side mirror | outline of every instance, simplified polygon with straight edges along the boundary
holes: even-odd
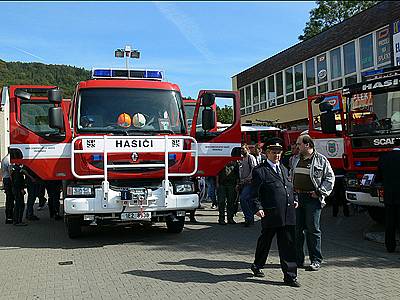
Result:
[[[334,134],[337,132],[336,127],[335,113],[331,110],[326,112],[321,113],[321,117],[320,115],[321,121],[321,128],[323,133],[328,134]]]
[[[57,103],[61,103],[62,101],[62,90],[58,89],[53,89],[48,91],[48,98],[49,102]]]
[[[202,95],[202,106],[209,107],[211,107],[215,102],[215,95],[213,94],[207,94],[209,93]]]
[[[59,129],[61,132],[64,128],[64,124],[63,111],[61,107],[51,107],[50,109],[49,107],[48,115],[49,127],[56,129]]]
[[[332,105],[328,102],[323,102],[319,104],[319,110],[322,112],[327,112],[332,111]]]
[[[215,112],[211,109],[204,109],[202,112],[202,129],[206,131],[208,131],[214,128],[215,126]]]
[[[20,89],[17,89],[15,92],[15,96],[24,100],[30,100],[31,98],[31,94]]]

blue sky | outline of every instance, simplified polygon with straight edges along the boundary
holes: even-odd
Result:
[[[40,62],[48,64],[63,64],[92,69],[92,67],[125,67],[125,60],[114,58],[114,50],[129,45],[141,52],[141,58],[130,62],[131,67],[158,69],[165,71],[167,81],[180,85],[183,95],[195,98],[201,89],[224,89],[231,90],[231,77],[249,67],[297,43],[300,35],[309,17],[309,11],[316,6],[314,1],[302,2],[292,2],[90,2],[0,2],[0,59],[7,61]]]

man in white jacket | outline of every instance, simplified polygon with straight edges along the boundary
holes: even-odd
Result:
[[[291,171],[291,177],[293,181],[294,190],[298,198],[299,206],[296,211],[296,254],[298,267],[303,267],[305,258],[304,253],[304,238],[306,238],[309,255],[311,263],[307,270],[314,271],[318,271],[323,258],[321,252],[321,239],[320,220],[321,210],[326,204],[325,199],[333,190],[335,179],[335,175],[327,158],[315,150],[314,142],[309,135],[301,135],[297,140],[296,144],[300,154],[293,158],[293,167]]]

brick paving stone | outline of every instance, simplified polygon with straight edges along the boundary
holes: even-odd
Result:
[[[63,223],[50,220],[47,211],[37,211],[40,221],[30,222],[28,226],[18,228],[4,224],[4,195],[0,194],[0,264],[2,268],[0,275],[0,299],[165,299],[367,299],[396,299],[400,293],[400,255],[398,250],[394,253],[386,253],[383,244],[363,239],[366,232],[381,232],[382,228],[372,222],[366,214],[359,213],[348,218],[341,217],[333,218],[329,207],[324,209],[321,220],[323,236],[322,245],[324,260],[320,272],[298,271],[302,288],[296,289],[282,285],[283,276],[280,269],[278,252],[274,241],[265,270],[266,278],[253,278],[249,268],[252,261],[259,232],[259,222],[254,226],[246,228],[239,224],[222,226],[217,224],[217,211],[211,210],[209,204],[205,204],[206,209],[197,211],[199,224],[188,224],[180,235],[167,234],[164,223],[149,228],[141,226],[112,228],[88,228],[81,239],[73,240],[67,238]],[[58,265],[63,261],[73,261],[72,265]],[[238,213],[237,221],[243,221],[242,214]]]

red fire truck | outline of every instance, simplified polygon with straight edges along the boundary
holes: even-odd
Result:
[[[345,87],[341,93],[334,93],[314,96],[309,98],[309,133],[315,138],[316,149],[329,158],[336,174],[343,178],[346,199],[352,203],[366,207],[371,217],[378,222],[384,222],[384,214],[382,200],[382,192],[376,179],[377,164],[381,153],[391,150],[395,147],[400,145],[400,87],[399,83],[400,69],[392,68],[384,70],[376,70],[365,73],[363,82]]]
[[[12,163],[21,164],[33,175],[42,180],[62,182],[64,217],[68,233],[71,238],[80,236],[82,226],[112,223],[145,222],[165,221],[169,232],[181,232],[184,226],[185,211],[195,209],[198,205],[195,176],[215,176],[228,161],[240,158],[240,118],[238,93],[230,91],[200,91],[193,118],[195,125],[201,109],[201,131],[196,132],[196,128],[187,129],[183,104],[179,86],[162,80],[163,72],[151,70],[94,69],[90,80],[78,83],[71,102],[64,101],[60,90],[52,86],[13,86],[3,88],[2,101],[9,111],[9,148]],[[234,105],[234,121],[225,132],[210,132],[215,123],[215,112],[212,108],[217,98],[230,99]]]

